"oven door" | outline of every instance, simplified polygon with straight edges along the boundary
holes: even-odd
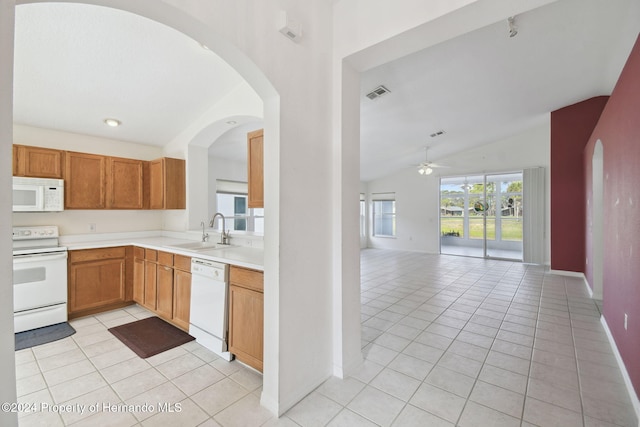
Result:
[[[45,253],[13,256],[14,313],[22,312],[27,310],[67,303],[67,251]]]

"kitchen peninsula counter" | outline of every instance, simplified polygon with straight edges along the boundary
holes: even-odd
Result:
[[[142,232],[120,233],[96,234],[60,236],[60,244],[71,250],[92,249],[122,246],[135,246],[183,255],[188,257],[205,259],[261,271],[264,271],[263,252],[262,247],[247,246],[234,244],[232,234],[231,245],[214,249],[196,250],[191,250],[174,247],[178,245],[198,241],[193,238],[197,233],[186,233],[158,231],[156,232]],[[246,242],[251,239],[242,239]],[[215,235],[210,238],[215,239]],[[242,236],[238,236],[239,241]]]

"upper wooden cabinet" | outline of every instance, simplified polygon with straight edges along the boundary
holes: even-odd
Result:
[[[31,146],[13,145],[13,176],[20,176],[65,179],[65,209],[186,209],[186,178],[185,161],[181,159],[165,158],[150,161],[44,148]]]
[[[29,146],[17,145],[13,145],[13,175],[18,176],[48,178],[63,179],[64,151],[60,150]]]
[[[248,133],[247,137],[248,153],[248,208],[260,208],[264,207],[264,175],[263,134],[263,129]]]
[[[186,180],[185,161],[181,159],[166,158],[162,158],[149,162],[149,179],[150,209],[186,209]]]
[[[114,209],[144,209],[148,203],[145,204],[145,171],[148,175],[148,162],[132,159],[113,157],[109,157],[107,162],[108,166],[107,180],[107,208]]]
[[[107,157],[99,155],[67,151],[65,154],[65,209],[104,209],[106,206],[106,183]]]

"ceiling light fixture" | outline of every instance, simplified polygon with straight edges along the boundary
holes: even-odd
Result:
[[[111,127],[117,127],[121,125],[121,121],[118,120],[113,118],[108,118],[104,119],[104,121],[105,124]]]
[[[233,120],[230,120],[225,123],[229,125],[233,125],[237,124],[237,121]]]
[[[513,16],[508,18],[509,36],[511,38],[515,37],[518,33],[518,30],[516,25],[515,24],[515,16]]]
[[[428,166],[422,165],[418,170],[419,174],[422,175],[430,175],[433,171],[433,169],[432,168]]]

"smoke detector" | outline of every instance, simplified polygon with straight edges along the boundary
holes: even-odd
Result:
[[[369,99],[373,100],[378,98],[391,92],[391,91],[386,88],[385,86],[381,85],[380,85],[366,95]]]

